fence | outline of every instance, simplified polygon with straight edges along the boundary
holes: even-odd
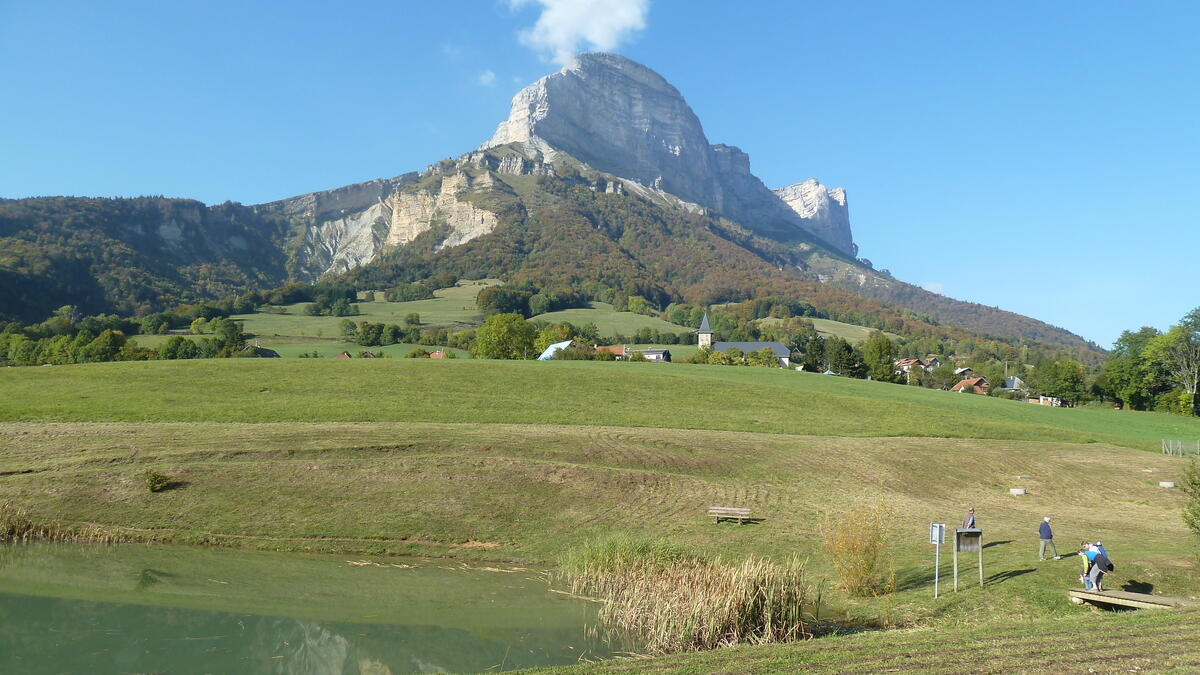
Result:
[[[1192,441],[1162,439],[1162,453],[1168,455],[1181,456],[1193,456],[1200,455],[1200,440]]]

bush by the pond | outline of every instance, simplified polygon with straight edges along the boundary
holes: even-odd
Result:
[[[885,553],[894,522],[894,512],[884,504],[854,506],[835,516],[828,517],[821,523],[821,531],[826,551],[831,557],[838,579],[838,587],[853,595],[865,596],[894,590],[894,576],[884,579]]]
[[[597,598],[602,604],[598,619],[607,630],[636,638],[650,654],[706,649],[739,644],[757,644],[798,640],[813,636],[812,623],[819,610],[811,587],[806,580],[803,564],[795,558],[780,562],[751,558],[732,564],[665,544],[622,538],[615,538],[592,543],[564,555],[560,562],[560,575],[570,583],[573,593]]]
[[[170,484],[172,480],[170,477],[156,470],[147,470],[144,475],[145,484],[150,492],[159,492],[167,488]]]

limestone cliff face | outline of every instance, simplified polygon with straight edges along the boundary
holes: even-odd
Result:
[[[489,176],[475,182],[462,171],[446,174],[432,169],[424,175],[410,174],[392,179],[370,181],[329,191],[314,193],[259,206],[259,210],[280,212],[293,221],[297,240],[292,251],[294,274],[301,279],[315,280],[327,274],[343,272],[368,263],[390,248],[404,245],[436,226],[442,227],[443,238],[434,249],[461,244],[493,231],[498,221],[496,214],[462,200],[463,192],[491,185]]]
[[[846,195],[844,188],[826,188],[815,178],[773,190],[777,195],[805,221],[806,228],[841,251],[856,255],[858,246],[852,242]]]
[[[818,212],[808,216],[795,211],[750,172],[749,157],[736,147],[710,144],[696,115],[678,91],[656,72],[615,54],[593,53],[580,55],[573,64],[526,87],[513,98],[509,116],[481,149],[516,143],[540,153],[553,163],[557,152],[566,153],[600,171],[622,177],[712,209],[759,232],[785,240],[802,232],[816,237],[837,250],[852,257],[856,253],[847,221],[841,229],[830,225],[837,218]]]

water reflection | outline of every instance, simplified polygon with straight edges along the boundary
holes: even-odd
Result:
[[[355,570],[333,558],[148,547],[88,547],[43,545],[0,551],[0,672],[42,673],[91,672],[366,674],[473,672],[573,663],[581,657],[602,658],[610,653],[585,637],[585,626],[593,617],[592,607],[549,594],[543,581],[531,574],[449,570],[432,561],[410,570]]]

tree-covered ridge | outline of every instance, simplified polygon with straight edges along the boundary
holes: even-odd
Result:
[[[808,309],[784,309],[784,316],[803,315],[830,319],[938,342],[940,348],[956,348],[961,340],[973,341],[998,358],[1003,346],[1017,348],[1027,343],[1039,352],[1065,351],[1078,361],[1099,362],[1098,350],[1072,335],[1023,316],[1023,320],[1046,328],[1043,340],[1023,339],[1004,332],[989,334],[942,322],[907,308],[893,306],[817,280],[793,264],[796,253],[788,245],[760,237],[727,220],[681,208],[670,208],[642,196],[601,191],[598,180],[577,174],[513,182],[513,198],[506,202],[503,219],[493,233],[459,246],[433,250],[439,234],[431,232],[344,276],[346,281],[364,289],[414,281],[439,272],[449,272],[464,278],[504,277],[509,290],[489,294],[518,292],[525,283],[557,298],[578,298],[612,303],[622,308],[631,297],[647,303],[656,313],[672,306],[706,307],[718,303],[757,302],[756,309],[744,321],[768,316],[770,305],[805,305]],[[530,315],[522,305],[509,303],[499,309]],[[984,313],[991,308],[971,305],[971,310]],[[739,335],[754,331],[743,326]]]
[[[186,302],[198,302],[281,285],[287,278],[280,246],[288,225],[282,219],[261,215],[235,202],[208,207],[194,200],[148,197],[122,199],[50,197],[0,201],[0,318],[33,321],[44,319],[57,307],[73,304],[85,313],[111,312],[126,315],[144,315]]]
[[[1100,350],[1069,333],[1027,317],[938,296],[894,280],[810,243],[776,241],[714,214],[687,207],[660,193],[610,192],[614,179],[579,164],[559,163],[551,175],[498,173],[487,164],[448,160],[397,189],[426,189],[449,171],[465,171],[477,183],[460,198],[499,216],[495,230],[459,245],[443,246],[446,232],[437,221],[414,240],[334,279],[356,290],[392,289],[395,298],[416,298],[414,284],[443,274],[458,278],[502,278],[510,292],[528,292],[524,307],[505,309],[529,315],[601,301],[653,315],[680,304],[696,307],[780,298],[812,307],[805,314],[957,346],[965,340],[982,344],[999,359],[1000,345],[1046,352],[1061,350],[1083,363],[1098,363]],[[0,318],[41,321],[59,306],[75,305],[83,312],[141,316],[180,305],[245,294],[297,281],[294,254],[297,233],[304,232],[306,215],[229,203],[211,207],[189,200],[157,198],[90,199],[54,198],[0,201]],[[313,309],[329,315],[349,312],[316,302]],[[849,276],[867,278],[871,283],[847,283]]]

